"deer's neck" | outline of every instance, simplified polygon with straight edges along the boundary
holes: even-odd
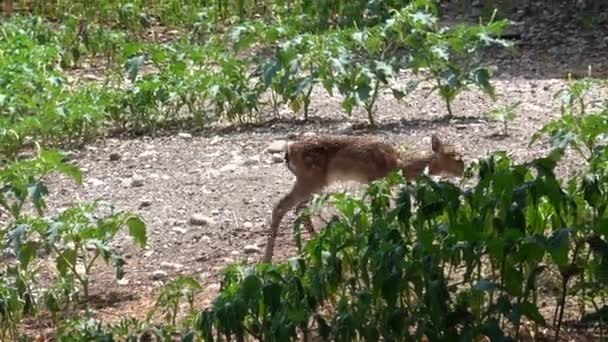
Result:
[[[402,172],[407,181],[410,181],[414,179],[420,174],[424,172],[425,168],[429,165],[433,158],[433,156],[418,156],[414,157],[409,157],[402,159],[400,164]]]

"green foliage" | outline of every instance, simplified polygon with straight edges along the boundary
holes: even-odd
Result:
[[[394,15],[393,20],[389,21],[387,29],[394,35],[397,44],[411,50],[408,65],[416,75],[424,72],[425,76],[422,81],[430,81],[434,83],[433,91],[437,91],[446,104],[448,118],[453,116],[451,105],[457,96],[471,85],[475,85],[490,97],[494,98],[494,89],[490,82],[491,70],[479,65],[479,55],[483,48],[493,45],[509,47],[509,43],[498,38],[506,26],[507,20],[495,21],[493,16],[486,25],[480,21],[479,26],[460,24],[447,29],[439,27],[434,7],[430,7],[426,1],[415,1]]]
[[[78,182],[82,182],[82,176],[79,170],[75,166],[65,163],[63,155],[56,151],[41,151],[36,158],[32,159],[14,162],[5,166],[0,169],[0,206],[10,213],[13,219],[18,221],[22,216],[22,210],[24,206],[28,201],[32,203],[37,211],[38,215],[42,215],[47,206],[45,201],[48,190],[45,184],[42,180],[46,175],[54,171],[60,172],[72,178]]]
[[[18,326],[24,317],[41,314],[41,308],[46,308],[57,325],[68,304],[80,304],[78,292],[81,285],[84,294],[83,299],[87,300],[95,262],[100,258],[115,269],[117,280],[124,275],[125,260],[110,244],[121,229],[126,229],[135,243],[141,247],[145,246],[147,239],[145,224],[139,216],[128,212],[117,212],[111,207],[102,208],[97,202],[75,205],[55,215],[46,215],[46,198],[49,192],[44,180],[52,172],[60,172],[81,183],[82,175],[76,167],[65,162],[62,154],[56,151],[40,151],[35,158],[11,162],[0,168],[0,207],[11,216],[3,221],[3,225],[0,229],[0,250],[15,253],[14,262],[3,263],[0,272],[3,276],[0,282],[0,338],[16,341]],[[39,288],[39,265],[47,258],[53,261],[57,272],[53,282],[43,289]],[[37,215],[31,215],[26,205],[31,204]]]
[[[260,264],[246,267],[234,265],[225,268],[220,293],[211,307],[201,312],[198,328],[206,340],[243,339],[251,337],[261,340],[298,340],[313,335],[332,340],[421,340],[438,341],[459,339],[472,340],[485,336],[493,340],[518,340],[518,326],[525,318],[537,327],[552,324],[559,334],[566,304],[573,297],[592,303],[597,312],[587,313],[583,303],[580,315],[588,322],[602,322],[606,305],[595,301],[605,298],[608,275],[608,220],[608,179],[605,173],[608,149],[604,141],[606,108],[600,106],[596,112],[567,114],[549,124],[537,134],[549,134],[554,142],[568,134],[569,138],[554,146],[547,156],[522,164],[514,164],[505,152],[498,152],[471,165],[468,174],[476,173],[478,180],[472,187],[462,188],[448,182],[437,182],[420,175],[415,185],[404,185],[398,173],[370,185],[363,200],[338,193],[324,198],[338,211],[326,228],[299,250],[299,254],[277,265]],[[583,171],[566,182],[558,178],[554,170],[568,146],[585,148],[589,151]],[[560,284],[558,302],[551,322],[541,314],[539,300],[549,273],[557,275]],[[569,105],[565,108],[590,108]],[[584,96],[583,90],[573,102]],[[300,238],[294,228],[295,240]]]
[[[560,100],[561,115],[559,119],[549,122],[533,136],[530,144],[534,143],[543,135],[549,135],[552,150],[562,152],[569,147],[575,150],[585,161],[593,163],[595,172],[600,171],[597,162],[603,162],[602,155],[606,142],[606,133],[608,129],[608,102],[600,103],[590,112],[585,100],[586,94],[593,88],[601,89],[607,82],[585,78],[581,80],[570,81],[569,85],[554,95]]]
[[[161,291],[153,308],[148,314],[148,320],[160,309],[166,324],[170,326],[175,326],[181,300],[185,299],[189,305],[189,310],[191,314],[194,312],[194,297],[197,291],[201,289],[200,284],[192,277],[181,276],[171,281],[165,285]]]
[[[491,117],[502,123],[502,136],[508,136],[508,124],[513,121],[516,117],[516,110],[521,104],[521,100],[516,102],[512,103],[501,108],[496,109],[489,111],[486,115]]]
[[[517,339],[518,324],[527,319],[537,326],[553,324],[559,332],[566,303],[573,297],[581,299],[581,316],[586,323],[606,321],[605,285],[608,278],[608,185],[607,104],[587,101],[587,92],[606,83],[588,78],[573,82],[557,94],[563,115],[540,130],[532,142],[546,134],[552,143],[549,155],[520,165],[500,151],[473,164],[469,170],[479,178],[476,184],[465,187],[420,177],[414,186],[404,184],[397,174],[369,185],[364,199],[337,194],[320,198],[315,205],[332,204],[338,213],[320,234],[303,246],[296,220],[297,255],[278,265],[230,266],[224,270],[220,292],[211,306],[196,315],[193,298],[201,286],[187,275],[167,282],[145,320],[125,319],[111,325],[97,321],[92,310],[82,314],[100,260],[115,270],[117,280],[124,275],[125,261],[111,243],[123,231],[141,248],[147,243],[146,225],[137,214],[120,212],[99,202],[76,204],[53,215],[45,214],[48,189],[43,181],[51,172],[61,172],[80,182],[83,175],[58,152],[42,151],[33,159],[17,161],[16,157],[26,147],[77,145],[115,130],[146,134],[189,119],[201,127],[215,120],[244,123],[260,119],[268,104],[276,114],[283,104],[308,118],[318,86],[332,96],[338,92],[347,115],[362,107],[373,126],[376,101],[389,90],[399,101],[420,83],[430,81],[446,104],[449,116],[454,99],[473,85],[493,98],[492,72],[480,62],[480,52],[489,45],[510,46],[498,38],[507,24],[491,17],[488,23],[440,28],[435,1],[212,1],[78,1],[36,2],[33,17],[14,17],[3,22],[0,43],[0,210],[3,226],[0,230],[0,249],[15,253],[0,269],[0,340],[17,340],[23,319],[50,313],[57,340],[222,340],[254,338],[265,341],[310,339],[349,340],[473,340],[485,336],[496,342]],[[582,155],[586,165],[566,183],[553,170],[568,147]],[[551,323],[539,310],[545,282],[554,277],[560,283],[557,309]],[[490,113],[502,121],[505,135],[518,103]],[[55,268],[53,282],[41,284],[40,265],[48,259]],[[103,68],[103,72],[74,81],[72,75],[90,66]],[[416,77],[402,83],[399,73],[410,68]],[[151,322],[160,313],[163,323]],[[170,35],[163,25],[174,26]],[[596,312],[584,309],[589,302]]]

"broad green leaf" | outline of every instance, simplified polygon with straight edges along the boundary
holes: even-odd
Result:
[[[37,211],[38,215],[42,216],[46,208],[45,199],[48,194],[48,189],[44,183],[40,182],[35,182],[28,187],[29,192],[33,203]]]
[[[66,249],[58,255],[56,259],[56,266],[58,270],[62,276],[66,276],[70,272],[72,272],[72,268],[76,266],[77,258],[77,254],[76,250],[72,249]]]
[[[523,277],[520,271],[513,266],[507,265],[505,268],[505,273],[502,275],[504,279],[505,287],[509,294],[516,296],[521,296],[523,292]]]
[[[242,294],[245,299],[250,301],[259,298],[262,287],[262,283],[258,276],[253,274],[248,276],[243,280],[242,285]]]
[[[490,82],[491,76],[487,68],[478,68],[474,73],[474,83],[482,89],[491,99],[495,99],[495,92],[494,88]]]
[[[19,258],[20,264],[21,269],[28,269],[30,262],[36,258],[40,244],[35,241],[29,241],[22,245],[20,249],[17,253]]]
[[[128,59],[126,63],[126,67],[128,75],[128,77],[131,82],[135,82],[136,79],[141,68],[145,63],[147,59],[147,55],[138,55],[140,56],[135,56]]]
[[[553,259],[558,266],[565,266],[568,262],[569,240],[570,233],[569,229],[564,228],[557,231],[550,237],[548,247],[550,253]]]
[[[527,302],[523,302],[515,305],[514,310],[518,311],[518,312],[537,324],[546,325],[544,317],[540,313],[538,309],[533,303]]]
[[[125,222],[128,227],[130,235],[133,239],[141,248],[145,247],[147,240],[146,226],[144,222],[140,217],[136,216],[129,216]]]
[[[262,65],[261,70],[262,68],[262,80],[264,84],[265,87],[268,87],[272,82],[272,81],[277,73],[281,70],[281,66],[280,62],[276,59],[273,58],[268,61]]]

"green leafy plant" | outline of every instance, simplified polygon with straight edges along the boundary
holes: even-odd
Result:
[[[0,206],[10,213],[14,221],[16,221],[21,218],[23,209],[27,202],[31,202],[39,215],[43,214],[46,208],[46,197],[48,190],[43,180],[46,175],[56,171],[68,176],[80,183],[82,182],[82,175],[78,169],[73,165],[64,162],[64,157],[59,151],[40,151],[36,157],[32,159],[13,162],[4,166],[0,170]]]
[[[502,124],[502,136],[508,136],[508,124],[513,121],[516,117],[516,112],[517,108],[521,105],[521,101],[516,102],[512,103],[501,108],[495,109],[488,112],[487,111],[487,115],[493,118],[498,121]]]
[[[179,310],[181,301],[186,300],[189,306],[190,313],[194,313],[194,297],[197,291],[201,289],[200,285],[194,278],[190,277],[181,276],[164,285],[164,286],[160,293],[154,306],[147,315],[149,320],[156,312],[160,310],[164,318],[166,325],[175,326],[177,322],[177,317]]]
[[[337,81],[338,88],[343,96],[342,107],[350,116],[354,107],[360,106],[365,109],[370,125],[375,126],[374,109],[377,99],[384,89],[393,85],[399,68],[398,64],[395,59],[388,60],[385,56],[389,48],[382,26],[354,32],[350,37],[355,57],[350,61],[344,64],[345,71]]]
[[[434,83],[432,91],[437,91],[446,104],[447,118],[453,117],[452,103],[458,95],[470,85],[476,85],[489,96],[494,99],[494,89],[490,82],[491,74],[490,69],[479,66],[479,55],[483,48],[492,45],[510,47],[510,43],[498,38],[508,23],[504,20],[494,21],[494,14],[486,25],[482,23],[476,26],[460,24],[450,28],[439,28],[435,7],[426,1],[415,1],[402,10],[396,13],[387,25],[387,29],[395,38],[399,45],[403,46],[410,51],[409,61],[408,65],[416,75],[423,74],[427,75],[420,81],[430,81]]]
[[[97,202],[75,206],[66,210],[53,219],[47,227],[41,232],[45,238],[45,244],[57,255],[56,266],[59,273],[62,277],[74,277],[82,287],[84,298],[88,300],[92,268],[99,257],[116,269],[116,279],[122,279],[124,272],[125,260],[108,244],[111,240],[122,228],[126,228],[136,244],[142,247],[146,244],[146,230],[145,225],[141,218],[131,213],[112,213],[100,217],[96,217]]]

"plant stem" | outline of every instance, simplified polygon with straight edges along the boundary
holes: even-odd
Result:
[[[559,315],[557,323],[555,339],[556,342],[559,341],[559,335],[564,313],[565,302],[567,294],[567,286],[569,281],[569,277],[565,277],[562,281],[562,293],[560,302],[558,307],[559,311]]]
[[[449,120],[453,118],[453,115],[451,105],[451,101],[449,99],[445,98],[446,108],[447,108],[448,114],[447,119]]]
[[[371,100],[368,106],[366,106],[366,110],[368,115],[368,119],[370,123],[371,126],[376,126],[375,121],[373,115],[373,110],[377,97],[379,89],[380,81],[381,80],[377,79],[376,80],[373,91]]]

